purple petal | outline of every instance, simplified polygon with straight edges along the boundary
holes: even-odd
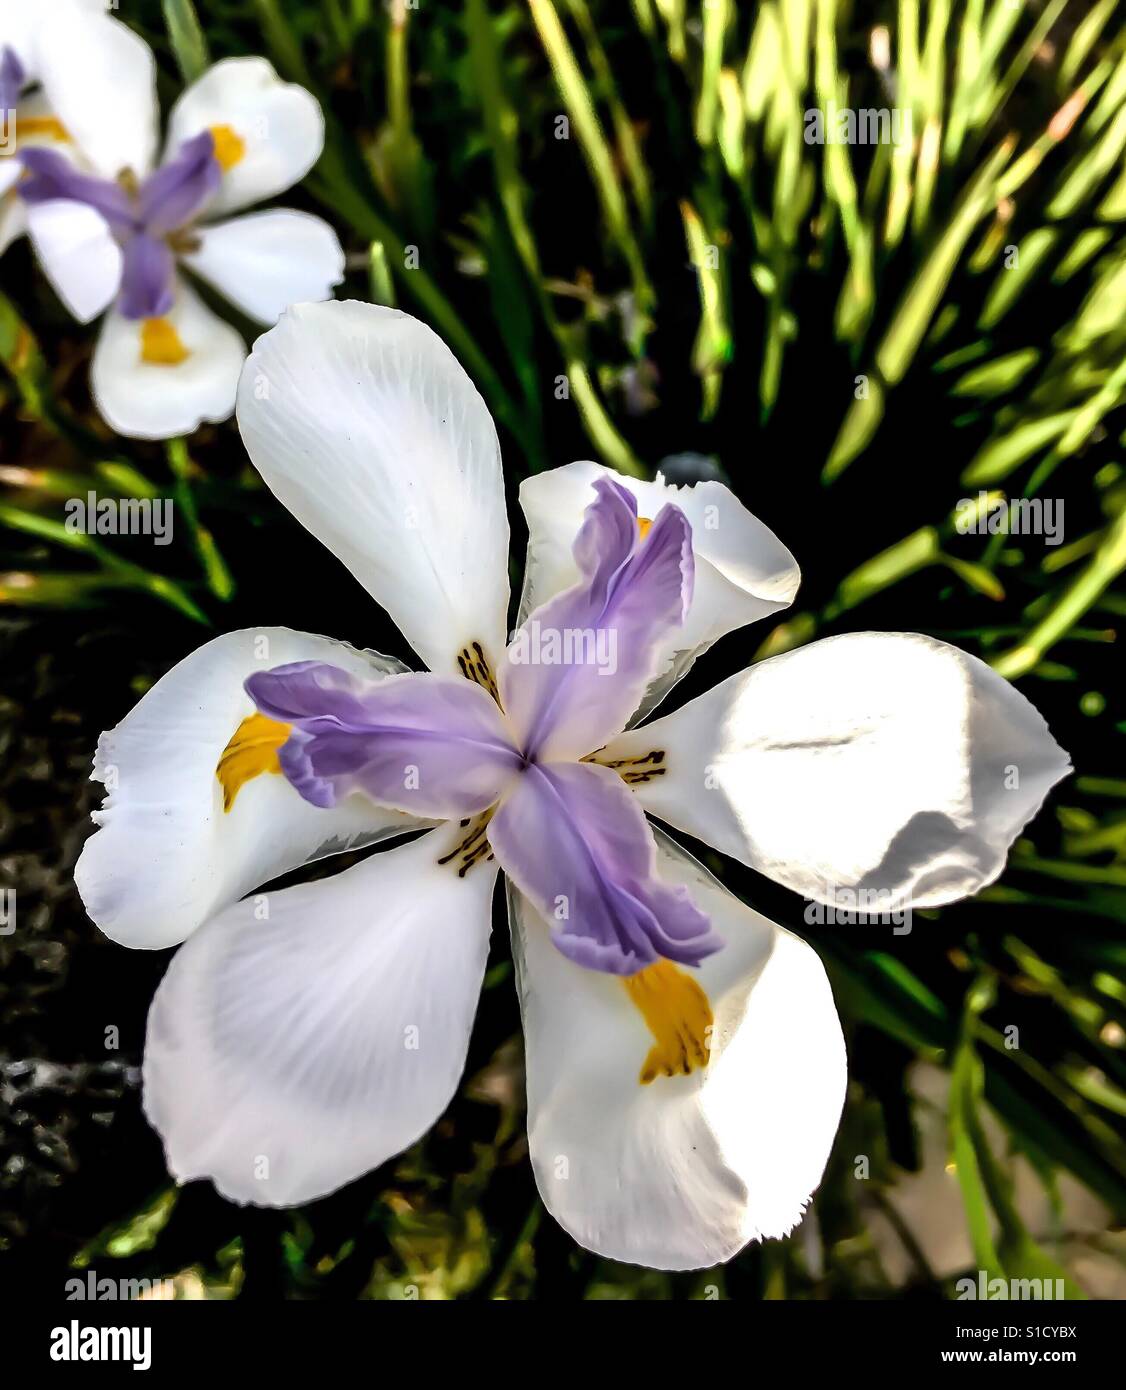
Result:
[[[696,965],[724,944],[682,885],[669,884],[657,875],[654,837],[635,799],[616,773],[595,763],[530,764],[490,821],[488,836],[499,863],[552,927],[552,940],[561,952],[584,967],[622,975],[631,974],[663,957],[685,965]]]
[[[633,495],[610,479],[596,480],[597,499],[589,506],[572,550],[583,579],[533,612],[506,651],[500,674],[501,701],[529,758],[580,757],[596,749],[626,726],[654,673],[663,640],[683,622],[691,601],[694,567],[690,525],[679,507],[666,504],[641,540]]]
[[[180,229],[192,219],[217,191],[222,179],[222,169],[214,155],[214,140],[210,132],[206,130],[183,144],[175,157],[145,179],[140,189],[139,198],[140,215],[147,231],[159,237]]]
[[[60,199],[83,203],[98,212],[115,232],[128,233],[138,226],[135,211],[125,190],[115,181],[81,173],[63,156],[56,151],[40,148],[33,148],[21,153],[21,160],[27,175],[17,186],[21,197],[28,203],[36,204]]]
[[[8,113],[16,111],[19,97],[26,80],[26,74],[17,54],[9,46],[4,46],[0,54],[0,119],[6,127],[8,120]],[[18,139],[18,129],[16,133]]]
[[[278,754],[283,773],[301,795],[317,806],[330,807],[352,792],[360,791],[379,803],[426,818],[459,818],[477,813],[494,804],[523,761],[509,739],[496,703],[482,688],[466,680],[420,673],[367,681],[323,662],[300,662],[253,675],[244,684],[261,713],[295,726]]]
[[[118,302],[118,308],[124,317],[132,320],[159,317],[168,313],[174,304],[174,256],[166,242],[144,233],[136,233],[124,243],[122,279]]]

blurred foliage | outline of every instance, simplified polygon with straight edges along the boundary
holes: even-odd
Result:
[[[250,469],[232,423],[163,448],[112,438],[91,409],[84,380],[92,334],[69,324],[19,244],[0,263],[0,462],[5,669],[0,785],[0,868],[34,909],[27,930],[0,939],[5,1037],[3,1263],[54,1292],[73,1268],[174,1279],[180,1296],[568,1298],[950,1296],[896,1200],[921,1160],[920,1064],[948,1069],[946,1177],[959,1190],[974,1263],[992,1275],[1059,1277],[1069,1248],[1059,1183],[1070,1178],[1103,1203],[1112,1231],[1126,1214],[1126,940],[1126,777],[1117,629],[1126,614],[1126,240],[1126,27],[1113,0],[854,0],[527,0],[420,0],[146,0],[121,12],[157,49],[165,102],[212,57],[261,52],[320,97],[329,122],[325,156],[295,198],[331,217],[349,251],[347,292],[420,313],[451,343],[498,418],[511,485],[530,471],[587,456],[645,475],[673,452],[704,454],[796,553],[807,577],[796,610],[768,632],[734,635],[697,665],[678,701],[758,657],[855,627],[919,630],[958,643],[1021,682],[1077,765],[992,886],[969,903],[917,916],[909,936],[881,926],[808,927],[797,898],[751,873],[703,857],[744,899],[813,941],[829,968],[851,1045],[851,1099],[814,1213],[789,1240],[751,1248],[724,1270],[672,1277],[600,1261],[577,1248],[539,1207],[526,1158],[518,1016],[501,920],[462,1092],[426,1140],[395,1162],[304,1212],[236,1210],[199,1183],[171,1196],[156,1139],[141,1121],[136,1091],[145,1009],[165,959],[109,946],[86,921],[68,880],[95,794],[83,781],[96,734],[213,626],[284,622],[409,655],[335,565],[281,512]],[[187,531],[153,563],[144,541],[74,536],[60,524],[62,499],[93,489],[175,498]],[[999,498],[1052,499],[1065,505],[1066,539],[964,533],[956,519]],[[868,145],[805,142],[806,112],[839,108],[909,111],[910,139]],[[1034,1239],[1012,1186],[1018,1154],[1048,1198],[1054,1228]],[[908,1274],[892,1276],[878,1220],[907,1255]],[[1097,1232],[1078,1243],[1122,1262],[1122,1242]],[[120,1050],[107,1061],[103,1029],[120,1027]]]

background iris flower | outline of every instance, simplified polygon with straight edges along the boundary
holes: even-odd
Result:
[[[152,85],[152,57],[143,39],[107,12],[103,0],[54,0],[48,5],[31,5],[22,0],[0,0],[0,123],[3,139],[0,143],[0,254],[27,229],[26,209],[17,189],[24,170],[22,154],[28,150],[54,149],[78,167],[91,170],[91,160],[75,132],[89,138],[93,152],[100,150],[100,137],[91,129],[90,112],[97,112],[105,126],[112,127],[124,95],[139,84]]]
[[[106,312],[91,366],[91,389],[103,416],[118,433],[141,438],[168,438],[230,416],[245,348],[240,332],[213,314],[176,268],[185,265],[259,323],[272,323],[291,302],[326,298],[343,277],[343,251],[330,224],[307,213],[282,208],[236,217],[225,216],[283,191],[303,177],[319,157],[323,143],[323,118],[314,97],[296,85],[283,83],[263,59],[229,59],[212,67],[181,95],[171,112],[163,162],[152,171],[158,119],[152,56],[145,67],[116,71],[116,123],[85,107],[86,92],[68,98],[61,108],[97,156],[99,174],[85,173],[53,149],[30,150],[22,160],[25,172],[17,192],[28,207],[29,228],[41,264],[69,309],[83,322]]]

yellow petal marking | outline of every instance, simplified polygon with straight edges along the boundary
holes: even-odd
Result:
[[[246,152],[246,143],[230,125],[221,124],[209,127],[214,143],[214,156],[224,172],[228,171],[242,160]]]
[[[281,773],[278,751],[289,737],[291,726],[256,712],[242,721],[221,755],[215,772],[223,791],[224,811],[229,812],[232,808],[239,791],[246,782],[263,773]]]
[[[68,142],[70,137],[66,127],[55,117],[17,117],[15,131],[17,138],[36,137],[62,142]]]
[[[640,1084],[649,1084],[658,1076],[688,1075],[695,1069],[705,1066],[709,1055],[713,1017],[707,995],[693,977],[667,960],[661,960],[622,980],[626,992],[641,1014],[655,1041],[646,1058],[639,1075]]]
[[[175,327],[166,317],[143,319],[141,330],[141,361],[156,365],[179,365],[186,360],[190,353],[183,343]]]

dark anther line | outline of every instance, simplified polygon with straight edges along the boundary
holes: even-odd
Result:
[[[476,827],[456,845],[452,851],[438,860],[439,865],[445,865],[462,855],[464,861],[458,871],[459,878],[464,878],[469,870],[485,856],[490,860],[494,857],[486,835],[489,813],[484,813],[478,820]],[[459,822],[462,828],[470,824],[468,820]]]
[[[499,704],[499,691],[480,642],[475,641],[470,645],[462,649],[457,658],[459,667],[463,676],[486,689]]]
[[[658,776],[665,775],[667,768],[662,766],[646,766],[651,763],[657,765],[663,763],[666,755],[664,749],[655,749],[642,756],[613,760],[603,760],[596,752],[583,761],[593,761],[619,772],[624,782],[633,785],[645,783]]]

